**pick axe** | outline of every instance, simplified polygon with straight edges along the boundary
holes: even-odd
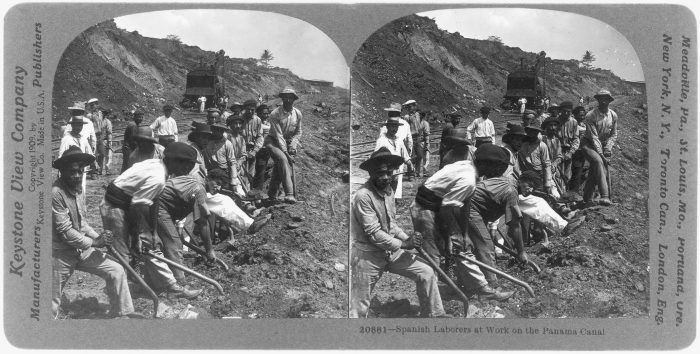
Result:
[[[216,281],[182,265],[176,262],[170,260],[164,257],[162,257],[156,254],[151,250],[146,250],[143,254],[149,257],[156,259],[181,270],[194,276],[204,281],[213,285],[218,290],[220,294],[224,295],[224,291],[222,286]]]
[[[192,241],[194,240],[193,236],[187,229],[183,227],[182,229],[178,227],[178,232],[182,242],[185,246],[191,249],[197,253],[207,258],[207,254],[205,250],[191,242],[186,241],[182,234],[183,228]],[[220,265],[227,271],[229,270],[229,266],[222,260],[216,257],[216,262]],[[184,223],[184,218],[183,221]]]
[[[456,255],[460,259],[465,260],[480,267],[481,268],[498,275],[521,287],[525,288],[531,297],[535,297],[534,291],[527,283],[512,276],[504,272],[492,267],[473,258],[465,256],[461,254]]]
[[[494,245],[510,255],[511,256],[517,259],[518,258],[518,254],[513,250],[507,246],[505,245],[500,244],[494,240],[493,241]],[[528,259],[527,263],[537,274],[541,273],[541,268],[533,261]],[[504,235],[503,234],[500,230],[498,230],[499,234],[505,239]]]

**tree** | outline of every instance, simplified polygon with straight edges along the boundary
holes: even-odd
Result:
[[[587,50],[584,54],[582,58],[581,63],[584,68],[588,70],[592,69],[592,65],[590,64],[596,60],[595,56],[592,52]]]
[[[172,34],[170,34],[166,36],[166,39],[174,42],[178,44],[181,44],[181,40],[179,36]]]
[[[488,41],[495,42],[501,44],[503,44],[501,37],[493,35],[487,38]]]
[[[266,49],[265,49],[261,55],[260,60],[264,67],[269,67],[269,62],[273,60],[275,58],[274,57],[270,51]]]

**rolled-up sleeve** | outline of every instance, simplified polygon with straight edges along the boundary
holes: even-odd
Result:
[[[401,248],[402,241],[388,233],[382,230],[381,225],[374,208],[373,203],[369,196],[360,196],[356,202],[356,208],[357,216],[362,226],[363,231],[368,237],[370,242],[380,248],[386,250],[395,251]]]
[[[133,195],[132,198],[132,204],[141,204],[149,206],[153,205],[153,203],[163,190],[165,182],[165,175],[160,176],[160,175],[157,176],[153,175],[148,178],[144,179]]]

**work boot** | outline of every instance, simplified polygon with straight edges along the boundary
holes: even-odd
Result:
[[[247,230],[248,234],[254,234],[258,231],[270,220],[272,216],[271,214],[266,214],[268,215],[261,216],[255,219],[254,221]]]
[[[604,206],[610,206],[612,203],[610,199],[606,197],[602,198],[601,197],[598,201],[598,204]]]
[[[290,204],[294,204],[296,203],[296,199],[295,197],[291,195],[288,195],[283,198],[283,200],[284,202]]]
[[[562,237],[565,237],[569,235],[578,228],[580,227],[585,219],[585,215],[575,219],[569,222],[566,227],[562,230],[562,234],[561,232]]]
[[[491,300],[504,301],[511,297],[515,292],[513,291],[500,292],[492,288],[488,285],[485,285],[475,291],[481,301],[486,300]]]
[[[174,283],[168,287],[166,291],[169,295],[173,295],[177,297],[183,297],[181,298],[191,299],[195,298],[201,294],[203,290],[201,289],[193,290],[187,289],[177,283]]]

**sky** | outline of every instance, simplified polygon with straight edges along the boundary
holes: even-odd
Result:
[[[580,60],[588,49],[596,58],[592,65],[599,68],[608,69],[623,79],[634,81],[644,81],[642,68],[636,53],[630,43],[616,30],[605,23],[589,17],[560,11],[508,8],[495,8],[493,9],[463,9],[441,10],[419,13],[419,15],[434,18],[438,27],[449,32],[459,32],[463,38],[485,39],[492,35],[500,37],[505,45],[512,47],[518,47],[525,51],[536,53],[544,50],[549,58],[566,60],[571,59]]]
[[[118,27],[130,31],[137,31],[143,36],[155,38],[164,38],[168,35],[177,35],[183,43],[214,52],[223,49],[227,56],[238,58],[259,58],[264,50],[268,49],[274,57],[269,65],[287,68],[297,75],[305,79],[316,79],[330,81],[336,86],[348,88],[349,78],[349,69],[341,52],[330,38],[314,26],[296,18],[269,12],[238,10],[173,10],[142,13],[115,18]]]

